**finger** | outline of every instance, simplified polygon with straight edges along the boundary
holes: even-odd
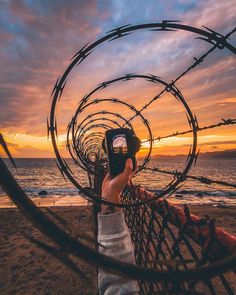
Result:
[[[106,176],[105,176],[104,180],[107,180],[105,181],[112,179],[112,177],[110,173],[111,172],[107,172]]]
[[[104,178],[103,181],[102,186],[102,188],[108,179],[109,181],[110,176],[111,178],[109,171]]]
[[[135,169],[132,171],[131,178],[135,175],[138,169],[137,161],[135,158]]]
[[[125,168],[121,174],[124,178],[127,178],[127,181],[129,179],[131,175],[133,170],[133,165],[132,160],[133,159],[129,158],[126,160],[125,167]]]

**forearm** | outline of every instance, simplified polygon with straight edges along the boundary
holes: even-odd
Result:
[[[133,245],[132,244],[129,230],[125,222],[124,217],[123,210],[115,213],[106,215],[98,214],[98,242],[105,247],[99,247],[99,252],[114,258],[123,262],[135,264],[134,253]],[[133,280],[114,274],[106,270],[99,269],[98,280],[99,293],[108,295],[109,294],[138,294],[139,290],[137,282]]]

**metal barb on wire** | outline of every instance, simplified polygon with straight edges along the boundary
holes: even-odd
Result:
[[[221,119],[221,121],[215,124],[211,124],[206,126],[200,127],[199,127],[197,119],[195,114],[195,121],[197,125],[197,128],[198,132],[201,131],[209,129],[212,129],[218,127],[229,125],[235,125],[236,123],[236,119]],[[158,140],[159,141],[163,139],[174,137],[181,135],[183,135],[188,134],[193,132],[192,128],[191,130],[181,131],[177,131],[173,133],[167,135],[161,136],[160,136],[153,138],[153,142],[154,141]],[[146,141],[142,141],[142,143],[148,142],[151,140],[144,140]],[[187,118],[190,125],[191,123],[191,122],[189,118],[188,119],[188,115]]]
[[[205,58],[217,48],[219,48],[219,44],[225,44],[224,43],[224,42],[235,30],[234,28],[232,31],[225,36],[215,32],[213,33],[212,31],[212,39],[206,38],[197,37],[198,39],[202,39],[214,45],[213,46],[212,48],[211,48],[203,54],[198,58],[194,58],[194,63],[185,70],[174,79],[169,85],[173,87],[177,81],[178,81],[189,72],[199,65],[201,63],[202,63]],[[167,87],[163,90],[142,107],[141,106],[140,113],[155,101],[161,97],[165,91],[169,91],[171,87]],[[215,38],[220,36],[221,38],[220,40],[225,39],[220,43],[219,42],[219,40],[214,42],[213,44],[211,41],[216,39]],[[163,25],[162,29],[163,27],[165,30],[166,25],[171,21],[163,21],[162,23]],[[133,116],[127,121],[130,122],[137,116]],[[220,48],[224,48],[224,45],[222,45],[223,47]]]
[[[218,184],[223,186],[232,187],[236,188],[236,184],[227,182],[226,181],[216,180],[211,179],[206,177],[201,176],[189,175],[184,174],[181,172],[177,170],[173,171],[170,170],[160,169],[156,167],[150,168],[152,167],[144,167],[143,169],[145,170],[162,173],[165,174],[174,175],[172,176],[180,178],[184,177],[186,179],[192,179],[200,182],[206,184]],[[199,152],[200,151],[198,151],[197,156]]]

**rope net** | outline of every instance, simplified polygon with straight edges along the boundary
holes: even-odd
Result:
[[[208,217],[200,218],[191,214],[187,205],[182,209],[168,202],[167,200],[160,199],[136,208],[129,208],[125,209],[125,219],[130,230],[135,249],[136,264],[140,266],[169,271],[169,277],[170,281],[161,281],[151,282],[139,280],[141,294],[172,294],[171,291],[180,294],[234,294],[235,286],[233,286],[235,275],[232,262],[232,272],[225,275],[222,273],[212,279],[210,273],[199,280],[195,280],[194,274],[188,282],[182,283],[176,282],[171,272],[174,270],[189,270],[221,260],[232,254],[236,247],[236,237],[231,235],[224,231],[215,227],[215,221]],[[137,198],[153,198],[152,194],[137,186],[128,186],[123,194],[123,202]]]

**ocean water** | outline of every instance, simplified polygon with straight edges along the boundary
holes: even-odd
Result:
[[[16,159],[17,169],[12,168],[8,160],[5,161],[18,182],[30,197],[35,198],[41,190],[46,190],[49,196],[70,196],[75,197],[79,195],[78,191],[68,180],[64,180],[55,163],[55,159]],[[168,198],[178,203],[193,204],[204,204],[236,206],[236,188],[217,185],[207,185],[194,180],[187,180],[179,190],[173,195]],[[199,159],[197,165],[188,173],[192,175],[208,177],[212,179],[225,181],[236,184],[236,159]],[[154,192],[159,191],[167,185],[174,177],[157,172],[143,171],[134,178],[133,182],[142,186]],[[183,170],[185,163],[182,159],[170,158],[168,159],[160,159],[151,161],[150,166],[171,171],[176,170]],[[88,180],[87,173],[81,169],[77,169],[73,164],[71,160],[67,160],[77,179],[82,186],[88,186]],[[0,197],[6,195],[0,187]]]
[[[236,204],[236,188],[224,186],[216,184],[207,185],[195,180],[187,179],[175,194],[169,197],[169,199],[182,204],[205,204],[235,206]],[[236,159],[199,159],[195,167],[192,167],[188,174],[189,175],[206,177],[215,180],[225,181],[236,185]],[[173,180],[173,176],[156,172],[152,172],[146,171],[136,177],[136,182],[152,191],[158,191]],[[185,160],[176,158],[174,159],[161,159],[151,162],[149,166],[158,168],[164,170],[175,171],[173,170],[183,171],[185,164]]]

